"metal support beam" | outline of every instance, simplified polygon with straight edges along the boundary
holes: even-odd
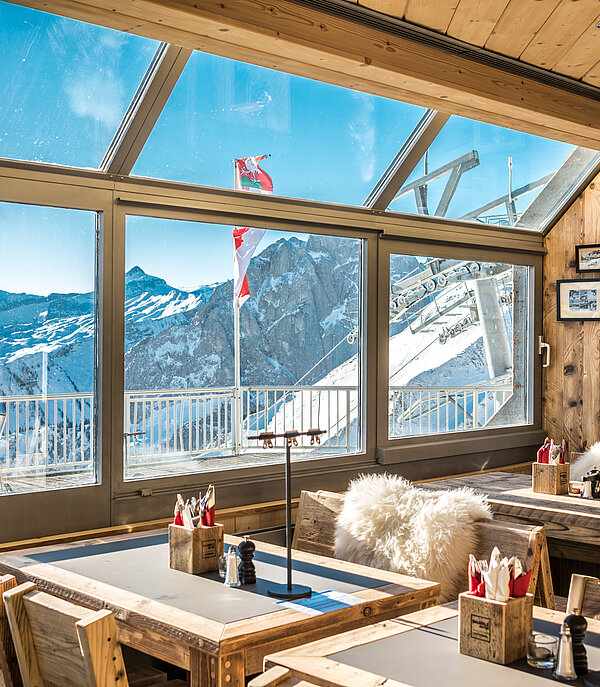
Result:
[[[466,214],[459,218],[461,220],[473,220],[489,211],[501,205],[505,205],[508,208],[509,203],[514,201],[518,197],[545,184],[551,179],[553,175],[548,175],[536,181],[527,184],[515,190],[510,194],[506,194]]]
[[[125,176],[130,173],[144,145],[161,113],[193,50],[163,43],[157,51],[100,165],[100,170]]]
[[[381,210],[385,210],[407,179],[451,115],[433,110],[427,110],[371,192],[363,204],[364,207]]]

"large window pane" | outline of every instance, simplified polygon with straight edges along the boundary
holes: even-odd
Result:
[[[0,43],[3,47],[0,68],[0,157],[97,168],[158,46],[156,41],[61,17],[0,1]]]
[[[91,484],[96,481],[94,441],[95,428],[95,276],[96,214],[89,212],[0,203],[0,494]]]
[[[390,205],[389,210],[473,221],[488,224],[541,230],[552,214],[585,177],[599,160],[598,153],[568,144],[481,122],[453,116],[449,120]]]
[[[422,108],[199,52],[194,52],[133,169],[134,174],[223,188],[233,188],[233,159],[268,154],[272,156],[265,164],[265,168],[275,181],[274,191],[277,195],[340,203],[357,206],[362,204],[424,112]]]
[[[449,259],[393,254],[390,259],[389,392],[389,437],[393,438],[518,425],[530,422],[528,345],[530,267],[473,260]]]
[[[140,217],[128,217],[126,247],[125,480],[244,466],[283,460],[283,443],[267,451],[248,437],[260,432],[319,427],[327,431],[320,447],[303,440],[293,456],[298,460],[355,452],[362,448],[360,397],[361,240],[347,238],[266,231],[247,270],[250,297],[240,308],[240,389],[235,389],[235,335],[233,297],[233,227]],[[239,419],[236,413],[236,398],[239,398]]]

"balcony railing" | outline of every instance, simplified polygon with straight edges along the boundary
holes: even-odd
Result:
[[[124,439],[125,463],[127,467],[175,462],[201,456],[231,455],[235,454],[233,433],[235,389],[231,388],[197,389],[125,392]],[[89,394],[0,397],[0,480],[32,474],[56,474],[94,469],[95,398]],[[264,431],[305,430],[316,426],[327,431],[322,444],[311,446],[308,439],[301,438],[300,447],[306,451],[342,453],[359,451],[361,415],[358,386],[266,387],[240,388],[241,424],[241,453],[247,454],[261,450],[260,442],[248,440],[248,436]],[[485,427],[512,395],[512,386],[489,383],[483,387],[389,387],[389,420],[390,436],[395,437],[444,432],[454,432]]]

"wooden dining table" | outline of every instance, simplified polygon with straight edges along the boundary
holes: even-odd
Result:
[[[278,684],[282,687],[324,685],[331,687],[430,687],[435,684],[453,687],[542,687],[556,683],[550,670],[529,667],[525,658],[508,665],[502,665],[460,654],[458,648],[459,615],[455,607],[439,606],[331,637],[267,656],[264,665],[270,672],[256,679],[252,684],[257,686]],[[600,684],[600,621],[589,620],[585,641],[591,678],[599,680],[591,684]],[[557,636],[565,613],[534,607],[533,631]],[[583,687],[587,684],[581,677],[569,683],[575,687]]]
[[[299,551],[294,552],[294,582],[307,585],[317,592],[331,590],[343,595],[333,610],[313,615],[279,605],[266,593],[270,584],[284,582],[286,578],[286,550],[282,547],[257,541],[255,557],[257,583],[239,588],[225,587],[217,572],[193,575],[169,569],[167,531],[155,531],[19,551],[0,556],[0,574],[13,573],[19,582],[32,580],[40,589],[93,609],[109,608],[115,614],[121,643],[187,670],[191,687],[242,687],[246,676],[260,672],[266,654],[434,605],[440,593],[440,584]],[[239,538],[226,536],[226,547],[239,542]]]

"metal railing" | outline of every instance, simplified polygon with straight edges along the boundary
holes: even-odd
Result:
[[[131,391],[125,392],[124,445],[126,466],[161,464],[202,456],[233,455],[233,407],[235,390],[230,388]],[[5,415],[4,430],[0,434],[0,478],[94,469],[94,442],[95,422],[93,393],[40,396],[17,396],[0,398],[0,418]],[[299,446],[307,451],[350,453],[359,450],[361,417],[359,388],[355,386],[315,386],[293,387],[252,386],[240,388],[242,414],[241,453],[255,452],[261,448],[259,442],[248,440],[248,436],[264,431],[280,432],[294,428],[303,431],[316,427],[327,430],[321,445],[310,445],[309,439],[302,438]],[[512,395],[511,385],[491,383],[474,387],[389,387],[389,419],[390,437],[459,431],[485,427]]]
[[[4,430],[0,437],[0,468],[4,477],[43,472],[47,473],[91,469],[94,465],[94,395],[90,393],[75,394],[56,394],[41,396],[13,396],[0,398],[0,415],[4,415]]]
[[[438,387],[390,387],[388,413],[390,438],[437,433],[456,432],[471,429],[484,428],[505,404],[513,393],[513,386],[491,384],[474,386]]]

